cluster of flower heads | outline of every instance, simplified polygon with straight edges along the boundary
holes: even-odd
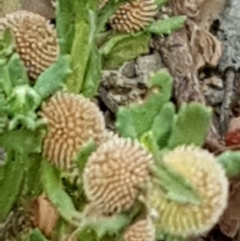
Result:
[[[17,51],[21,58],[30,77],[35,79],[46,69],[52,64],[56,61],[58,54],[58,48],[56,32],[52,25],[43,17],[41,15],[26,11],[22,11],[22,10],[7,14],[4,18],[0,18],[0,31],[2,34],[5,29],[10,29],[13,34]]]
[[[144,196],[150,211],[157,214],[153,219],[155,228],[171,234],[185,237],[202,234],[208,231],[216,224],[226,207],[228,195],[228,182],[223,169],[212,154],[207,151],[195,146],[180,146],[164,155],[163,162],[169,167],[184,177],[196,190],[200,198],[200,205],[185,204],[170,200],[166,197],[164,189],[158,184],[154,182],[155,177],[150,173],[149,165],[153,163],[153,157],[143,146],[136,141],[116,136],[106,130],[102,113],[95,104],[88,99],[80,95],[63,92],[57,92],[44,103],[40,112],[42,117],[46,119],[49,125],[49,130],[43,142],[43,154],[53,163],[63,168],[69,168],[76,154],[91,137],[97,144],[97,148],[89,157],[83,172],[83,185],[86,196],[89,202],[86,213],[104,217],[125,211],[133,207],[140,194]],[[124,240],[129,241],[138,239],[143,241],[153,240],[153,231],[150,220],[146,220],[131,225],[125,234]]]

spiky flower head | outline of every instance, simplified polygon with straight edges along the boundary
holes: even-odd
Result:
[[[126,210],[132,207],[138,195],[141,188],[144,187],[148,179],[149,174],[148,169],[148,165],[151,160],[151,155],[139,144],[129,139],[115,138],[99,146],[99,148],[90,156],[85,168],[83,175],[83,179],[85,192],[89,200],[94,203],[106,214],[112,214]]]
[[[97,144],[101,142],[101,139],[104,133],[105,127],[104,118],[98,107],[88,99],[80,95],[62,92],[58,92],[43,104],[40,114],[47,121],[50,129],[44,139],[43,146],[43,154],[48,160],[63,168],[70,168],[73,160],[78,151],[80,151],[84,144],[92,138]]]
[[[151,23],[154,19],[155,14],[156,16],[157,10],[157,4],[156,6],[155,0],[137,0],[127,3],[125,3],[121,6],[119,8],[115,13],[110,19],[110,24],[113,29],[119,32],[124,33],[128,33],[141,30]]]
[[[197,191],[200,198],[200,205],[187,204],[183,204],[167,199],[159,185],[155,184],[152,187],[149,192],[150,205],[157,214],[156,223],[157,228],[158,228],[173,235],[188,236],[200,235],[207,232],[216,224],[226,207],[228,195],[228,182],[223,169],[216,161],[215,157],[209,152],[198,147],[190,146],[180,146],[175,149],[164,156],[163,160],[166,165],[183,176],[188,182],[190,182]]]
[[[16,49],[20,56],[28,72],[29,76],[33,78],[37,78],[42,72],[55,62],[58,54],[58,48],[56,32],[51,24],[47,22],[45,18],[38,14],[22,10],[7,14],[5,17],[0,19],[0,32],[2,32],[6,29],[10,29],[13,33],[16,46]]]
[[[155,229],[153,224],[151,220],[149,219],[144,219],[138,221],[129,227],[126,231],[124,235],[124,241],[155,241]]]

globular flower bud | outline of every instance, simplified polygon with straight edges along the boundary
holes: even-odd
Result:
[[[125,3],[121,6],[119,8],[115,13],[110,19],[110,24],[112,28],[118,32],[124,33],[128,33],[141,30],[151,23],[154,19],[155,14],[156,16],[157,10],[157,6],[155,2],[155,0],[137,0],[127,3]]]
[[[49,126],[49,130],[44,139],[43,144],[43,154],[48,160],[63,168],[70,168],[73,160],[78,151],[92,138],[98,145],[103,137],[105,129],[104,117],[97,106],[88,99],[80,95],[61,92],[57,92],[47,101],[43,105],[40,114],[47,122]]]
[[[150,201],[150,205],[157,214],[156,221],[156,228],[173,235],[179,235],[185,237],[203,234],[209,231],[218,221],[226,207],[228,196],[228,180],[222,167],[211,153],[198,147],[190,146],[180,146],[165,155],[163,161],[167,166],[181,175],[196,189],[200,198],[200,205],[195,205],[188,203],[180,203],[166,198],[165,193],[158,184],[154,184],[150,190],[148,196]]]
[[[139,193],[140,189],[144,187],[149,177],[148,166],[152,156],[139,144],[128,139],[119,138],[115,138],[104,143],[90,156],[83,173],[83,179],[85,192],[89,200],[97,205],[104,214],[114,214],[128,209],[132,207]]]
[[[0,19],[0,32],[2,32],[6,29],[10,29],[13,33],[17,51],[25,66],[30,77],[35,79],[46,69],[56,61],[58,54],[58,48],[56,32],[52,25],[47,22],[45,18],[38,14],[26,11],[17,11],[12,13],[7,14],[5,17]]]
[[[151,221],[152,220],[144,219],[138,221],[129,227],[126,231],[124,235],[124,241],[155,241],[155,230],[154,226]]]

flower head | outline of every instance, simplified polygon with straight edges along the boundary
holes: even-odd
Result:
[[[42,72],[55,62],[58,54],[58,47],[56,33],[52,25],[47,22],[45,18],[38,14],[26,11],[19,11],[7,14],[5,17],[0,19],[0,32],[3,32],[4,30],[9,28],[13,33],[16,46],[16,49],[20,56],[28,72],[29,76],[33,78],[37,78]]]
[[[105,131],[104,117],[96,105],[87,99],[80,95],[61,92],[58,92],[50,98],[47,102],[43,104],[40,114],[43,118],[47,120],[50,129],[44,139],[43,146],[43,153],[46,158],[62,168],[70,168],[73,160],[78,151],[80,151],[84,144],[92,138],[96,143],[100,143]]]
[[[174,235],[189,236],[202,234],[208,231],[216,224],[226,207],[228,195],[228,182],[223,169],[216,161],[214,156],[209,152],[198,147],[190,146],[181,146],[165,155],[163,160],[166,165],[183,176],[186,180],[190,182],[197,191],[200,197],[201,205],[183,204],[175,202],[166,198],[163,191],[159,186],[154,184],[150,190],[149,193],[150,204],[157,213],[156,224],[159,229]]]
[[[89,200],[94,203],[106,214],[112,214],[126,210],[132,207],[139,193],[139,189],[143,187],[148,179],[148,165],[151,159],[151,155],[139,144],[128,139],[118,138],[114,138],[99,146],[99,148],[90,156],[85,168],[83,175],[83,179],[85,192]]]
[[[155,19],[153,19],[157,12],[157,4],[156,6],[155,0],[136,0],[129,3],[125,3],[117,10],[113,16],[111,16],[110,21],[111,27],[115,30],[119,32],[125,32],[127,33],[140,30],[147,26],[148,24],[154,20]]]
[[[151,221],[152,220],[144,219],[138,221],[129,227],[126,231],[124,235],[124,241],[155,241],[155,230],[154,226]]]

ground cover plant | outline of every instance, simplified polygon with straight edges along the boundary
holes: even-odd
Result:
[[[238,143],[238,129],[235,125],[226,135],[226,146],[213,151],[206,147],[214,128],[213,122],[214,110],[198,96],[192,99],[195,89],[190,94],[188,84],[185,90],[179,87],[185,79],[170,60],[171,54],[160,48],[169,66],[152,72],[147,79],[146,92],[140,103],[118,106],[114,121],[114,130],[110,130],[103,110],[97,101],[103,73],[105,69],[117,69],[127,62],[149,53],[152,45],[166,46],[166,41],[180,40],[177,35],[183,30],[194,31],[200,40],[215,45],[208,52],[196,57],[195,67],[200,68],[205,64],[215,66],[219,60],[218,43],[214,36],[208,32],[208,22],[200,22],[197,13],[191,12],[192,16],[175,1],[168,2],[164,0],[111,0],[107,1],[91,0],[59,0],[51,2],[55,9],[56,27],[39,14],[24,10],[15,11],[0,18],[0,145],[3,150],[0,166],[0,240],[59,241],[76,240],[153,241],[158,240],[175,241],[195,240],[205,236],[217,226],[224,215],[228,215],[232,193],[230,186],[232,179],[237,179],[240,174],[240,152],[234,149]],[[167,17],[158,13],[167,7],[172,4],[173,14]],[[200,43],[193,39],[191,43],[201,49]],[[200,29],[194,23],[198,21],[204,26]],[[178,97],[179,89],[184,92]],[[170,45],[173,49],[180,45]]]

